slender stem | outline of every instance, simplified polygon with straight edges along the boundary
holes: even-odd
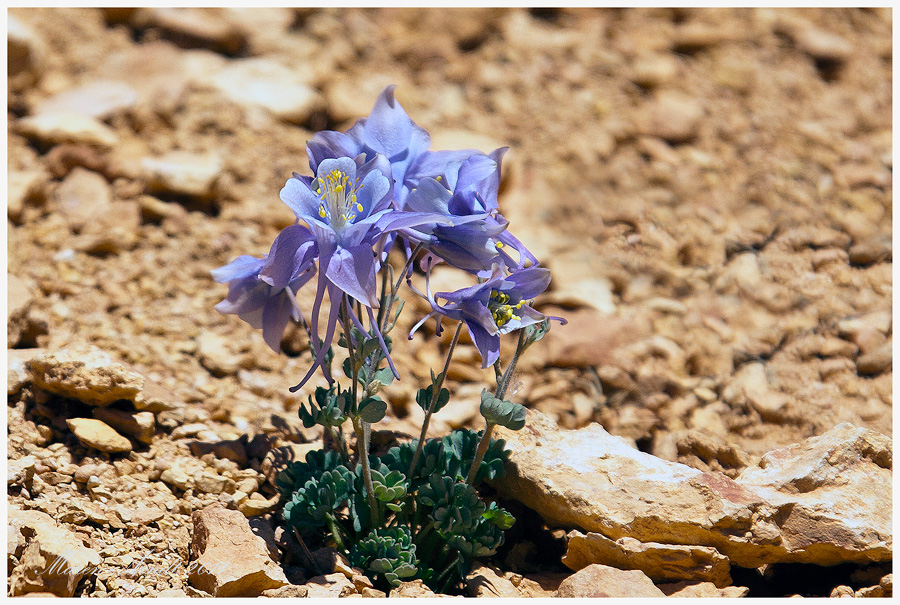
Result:
[[[352,401],[351,410],[355,411],[357,407],[357,384],[358,370],[356,362],[354,348],[351,339],[352,324],[350,320],[350,314],[347,295],[345,293],[342,298],[341,305],[342,325],[348,350],[348,354],[351,364],[351,393]]]
[[[304,541],[301,536],[299,530],[295,527],[293,528],[295,537],[300,545],[303,552],[309,563],[309,566],[314,572],[319,573],[320,571],[316,562]]]
[[[475,477],[485,454],[490,444],[492,431],[496,425],[486,421],[486,428],[480,441],[477,448],[474,460],[467,476],[466,483],[470,485],[474,484]]]
[[[375,498],[368,453],[368,441],[365,436],[360,420],[355,415],[352,419],[354,428],[357,438],[357,442],[360,449],[359,455],[363,470],[363,477],[370,509],[370,520],[373,528],[380,527],[377,502]]]
[[[387,266],[387,270],[381,272],[381,278],[382,276],[381,282],[380,295],[379,299],[382,303],[379,308],[377,318],[378,325],[381,326],[383,317],[385,313],[385,307],[393,303],[386,298],[387,290],[388,276],[393,274],[393,267],[388,263]]]
[[[436,584],[450,572],[457,562],[456,558],[453,558],[447,566],[433,580]],[[445,592],[447,588],[446,584],[441,588],[441,592]],[[449,576],[447,579],[450,580]]]
[[[346,553],[346,549],[339,529],[333,518],[330,514],[325,515],[327,525],[328,525],[333,537],[335,541],[335,544],[339,552]]]
[[[514,372],[521,353],[524,349],[525,337],[525,330],[520,330],[516,349],[513,357],[506,371],[503,376],[502,384],[498,384],[497,388],[496,397],[502,400],[505,395]]]
[[[370,511],[370,520],[373,528],[379,527],[379,512],[375,498],[370,466],[368,457],[369,451],[368,439],[362,423],[356,414],[357,408],[357,379],[358,373],[351,337],[350,320],[347,296],[344,295],[341,302],[342,325],[351,363],[351,379],[352,383],[351,390],[352,403],[351,408],[351,419],[356,437],[360,460],[363,470],[363,475]]]
[[[418,530],[413,538],[413,542],[417,544],[417,546],[421,544],[421,541],[435,528],[435,523],[432,521],[426,525]]]
[[[518,343],[513,357],[507,369],[502,378],[498,383],[495,397],[502,400],[505,395],[525,343],[524,330],[519,331]],[[489,447],[490,443],[491,434],[495,425],[486,421],[486,429],[478,446],[474,460],[467,477],[466,483],[472,485],[483,457]],[[499,372],[499,365],[495,365],[495,370]]]
[[[346,444],[343,438],[343,433],[340,426],[333,427],[328,425],[327,429],[331,435],[335,448],[338,452],[344,465],[349,467],[349,454],[346,447]]]
[[[411,478],[417,463],[424,446],[427,430],[437,402],[443,382],[446,376],[454,350],[457,345],[463,323],[459,321],[450,345],[443,369],[436,382],[432,387],[432,394],[430,403],[425,415],[416,451],[415,451],[407,476]]]

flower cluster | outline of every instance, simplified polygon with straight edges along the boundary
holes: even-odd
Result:
[[[410,260],[424,249],[423,267],[443,262],[472,274],[480,283],[457,292],[436,294],[446,302],[440,305],[429,291],[427,295],[440,329],[440,316],[465,322],[487,368],[499,356],[499,335],[546,319],[527,302],[548,287],[550,275],[507,229],[509,223],[499,212],[497,198],[504,147],[487,154],[474,150],[430,151],[430,134],[413,122],[395,99],[393,85],[381,92],[369,117],[360,119],[346,132],[324,131],[316,133],[306,147],[313,176],[292,175],[280,192],[280,198],[295,213],[298,222],[281,231],[265,257],[242,256],[211,273],[216,281],[229,284],[228,298],[215,307],[222,313],[233,313],[263,331],[264,340],[276,353],[289,320],[306,322],[295,298],[297,290],[317,275],[315,299],[308,324],[314,363],[295,389],[305,383],[318,367],[333,382],[326,359],[338,326],[377,338],[384,356],[396,376],[382,331],[383,325],[375,316],[381,302],[378,292],[378,276],[392,248],[400,247]],[[324,333],[318,330],[326,293],[329,301]]]

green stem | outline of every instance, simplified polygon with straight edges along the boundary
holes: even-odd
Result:
[[[520,330],[516,349],[513,357],[502,379],[502,383],[497,385],[497,391],[495,395],[497,398],[502,400],[506,393],[508,387],[510,383],[518,361],[521,354],[524,349],[525,337],[525,330]]]
[[[452,558],[450,562],[434,579],[435,585],[451,571],[457,562],[456,558]],[[448,587],[445,585],[441,587],[440,592],[445,592]],[[448,578],[449,581],[451,578]]]
[[[435,527],[435,523],[432,521],[419,530],[414,536],[413,540],[418,546],[421,542]]]
[[[370,511],[370,519],[372,528],[377,528],[381,526],[378,513],[379,511],[374,492],[368,453],[368,441],[365,436],[362,426],[358,417],[353,417],[352,420],[358,443],[360,450],[359,454],[363,470],[363,477],[367,495]]]
[[[336,525],[335,521],[332,516],[331,514],[325,515],[326,521],[334,539],[338,551],[346,554],[346,548],[339,529]]]
[[[507,369],[498,383],[495,397],[502,400],[505,395],[522,351],[524,350],[525,336],[524,330],[520,330],[517,346],[513,357]],[[486,421],[486,429],[478,446],[474,460],[467,477],[466,483],[472,486],[481,462],[490,444],[491,434],[495,425]],[[499,364],[495,364],[495,370],[499,375]]]
[[[436,382],[432,387],[432,397],[425,415],[417,447],[407,474],[408,477],[412,477],[415,468],[424,446],[427,430],[437,402],[443,382],[446,376],[454,350],[457,345],[463,322],[458,322],[457,327],[450,345],[443,369]]]
[[[467,476],[466,483],[470,485],[474,484],[475,477],[485,454],[490,444],[492,431],[496,425],[486,421],[486,428],[480,441],[477,448],[474,460]]]
[[[343,464],[349,468],[350,463],[349,458],[349,453],[347,450],[345,441],[343,437],[343,432],[340,426],[333,427],[328,425],[327,429],[330,433],[336,449],[340,456]]]
[[[344,293],[341,303],[342,326],[348,350],[348,354],[351,364],[351,393],[352,401],[351,410],[355,412],[357,408],[357,386],[358,370],[353,346],[351,340],[352,325],[349,314],[348,296]]]

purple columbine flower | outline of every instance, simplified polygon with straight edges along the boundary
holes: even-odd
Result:
[[[522,269],[527,261],[536,266],[537,260],[520,241],[507,231],[508,221],[499,213],[497,199],[500,181],[500,162],[508,148],[500,148],[488,155],[478,153],[472,154],[454,169],[434,178],[422,178],[408,196],[403,208],[416,211],[441,213],[451,216],[455,223],[451,226],[424,226],[403,230],[403,235],[413,243],[421,243],[432,253],[454,266],[486,278],[491,275],[491,268],[499,259],[511,270]],[[509,253],[509,249],[516,249],[518,258],[514,259]]]
[[[322,362],[333,340],[344,295],[359,301],[367,310],[369,320],[392,370],[396,372],[372,312],[378,306],[376,273],[380,263],[375,253],[389,232],[418,225],[424,222],[450,222],[449,218],[427,213],[400,212],[392,208],[390,166],[386,158],[379,154],[366,163],[364,156],[331,158],[320,161],[315,178],[293,174],[280,193],[280,197],[309,228],[312,237],[307,237],[304,231],[285,229],[277,239],[260,277],[280,286],[297,273],[312,254],[317,254],[319,261],[319,277],[310,325],[315,361],[306,376],[291,390],[296,390],[306,382],[317,367],[321,366],[330,383],[331,378]],[[324,338],[318,338],[318,319],[325,292],[329,294],[330,306]],[[363,333],[367,332],[351,305],[347,305],[349,319]]]
[[[500,266],[496,264],[491,278],[480,284],[449,293],[439,292],[432,298],[429,287],[427,297],[434,310],[413,327],[410,336],[430,317],[437,316],[437,334],[441,331],[440,321],[444,317],[465,322],[483,362],[481,367],[485,368],[495,363],[499,357],[500,335],[511,332],[542,321],[547,317],[530,306],[529,301],[547,289],[551,278],[549,268],[531,267],[517,271],[505,276]],[[448,302],[443,305],[437,304],[434,298],[441,298]],[[565,324],[566,320],[556,317],[549,317]]]
[[[288,280],[275,286],[260,278],[259,274],[267,262],[268,257],[261,259],[247,255],[243,255],[226,265],[210,272],[217,283],[228,283],[229,289],[226,299],[214,306],[222,314],[235,314],[255,328],[262,329],[264,340],[273,351],[279,352],[281,339],[291,318],[299,322],[302,316],[296,303],[295,294],[315,274],[316,268],[312,261],[304,262]]]
[[[362,154],[368,162],[378,153],[388,159],[398,202],[405,198],[408,188],[405,184],[407,171],[430,146],[430,134],[412,121],[394,97],[395,86],[388,86],[378,97],[371,113],[367,118],[361,118],[345,133],[330,131],[318,131],[306,145],[311,169],[316,173],[322,161],[342,157],[355,157]]]

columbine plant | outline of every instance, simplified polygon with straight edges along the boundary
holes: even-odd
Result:
[[[221,312],[235,314],[262,331],[265,342],[277,353],[285,330],[291,320],[302,325],[309,335],[313,364],[292,391],[300,389],[319,368],[331,386],[317,388],[298,412],[305,427],[322,426],[333,447],[308,453],[305,461],[295,461],[277,479],[286,502],[282,516],[311,568],[316,569],[306,543],[332,545],[385,590],[417,577],[441,593],[457,591],[474,558],[493,555],[515,519],[494,502],[483,502],[476,488],[483,482],[502,475],[508,454],[504,441],[490,436],[497,425],[517,430],[524,426],[525,408],[504,398],[521,354],[548,331],[551,320],[530,306],[532,299],[547,289],[551,275],[508,229],[508,221],[499,214],[497,198],[504,147],[486,155],[475,150],[429,151],[430,135],[407,116],[389,87],[381,93],[370,116],[359,120],[348,132],[319,131],[307,145],[312,176],[292,175],[280,193],[281,200],[292,209],[299,221],[280,232],[265,257],[242,256],[211,273],[216,281],[229,284],[228,297],[215,307]],[[399,294],[403,283],[430,303],[432,311],[417,323],[408,337],[432,317],[439,335],[443,319],[458,322],[442,370],[417,392],[416,401],[426,413],[419,437],[393,448],[380,457],[369,453],[370,425],[384,419],[388,405],[378,394],[399,377],[391,359],[392,341],[389,335],[403,308]],[[448,403],[451,393],[442,386],[464,324],[467,328],[486,368],[493,365],[496,381],[494,392],[483,390],[480,410],[485,422],[485,431],[457,430],[442,439],[425,439],[431,417]],[[453,292],[431,292],[430,269],[441,261],[471,274],[475,285]],[[308,324],[296,300],[296,292],[317,275],[316,292]],[[501,361],[500,335],[518,331],[518,343],[504,371]],[[336,347],[347,351],[340,366],[347,383],[335,382],[332,369]],[[411,285],[416,260],[425,274],[425,294]],[[407,260],[398,271],[388,261],[393,247]],[[355,450],[348,444],[343,429],[348,420],[355,436]],[[324,334],[319,321],[325,313]]]

